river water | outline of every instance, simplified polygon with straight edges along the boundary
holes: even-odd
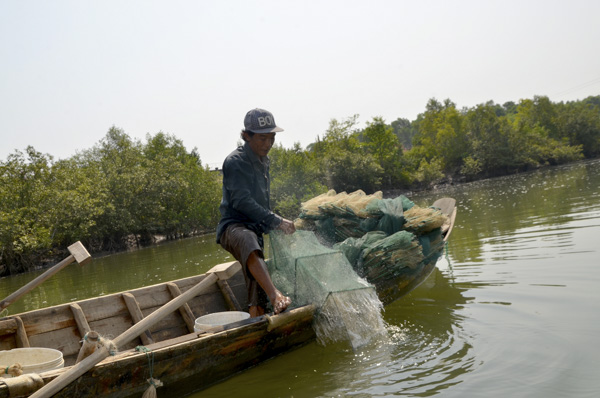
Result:
[[[429,278],[409,295],[385,307],[383,314],[388,336],[357,350],[341,342],[324,346],[313,343],[241,373],[224,382],[189,396],[195,398],[231,396],[256,397],[382,397],[386,396],[501,397],[596,397],[600,392],[600,243],[600,159],[451,187],[435,192],[410,196],[418,205],[428,205],[441,196],[455,197],[459,210],[456,225],[449,242],[447,253]],[[215,264],[230,260],[229,256],[215,244],[213,234],[132,252],[102,257],[83,267],[73,264],[8,308],[13,313],[157,283],[203,272]],[[4,297],[38,275],[32,273],[0,279],[0,296]],[[169,397],[168,391],[159,389],[158,396]]]

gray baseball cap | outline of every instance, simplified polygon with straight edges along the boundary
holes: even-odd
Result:
[[[256,108],[249,111],[246,115],[244,121],[245,130],[255,133],[267,133],[280,132],[284,130],[276,125],[274,118],[271,112],[260,108]]]

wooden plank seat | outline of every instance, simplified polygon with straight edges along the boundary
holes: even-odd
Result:
[[[22,319],[18,316],[14,316],[0,320],[0,349],[2,350],[9,349],[14,347],[19,348],[31,347],[29,341]]]
[[[118,293],[23,313],[18,317],[11,317],[0,319],[0,349],[8,349],[26,346],[36,346],[54,348],[62,352],[66,366],[74,364],[78,355],[83,337],[86,332],[93,330],[103,337],[109,339],[116,337],[175,297],[199,283],[206,275],[197,276],[140,288],[123,293]],[[227,272],[220,270],[216,273],[226,281],[232,298],[226,299],[221,287],[216,283],[203,294],[197,296],[155,325],[150,330],[120,349],[124,351],[140,345],[152,344],[179,337],[193,332],[195,318],[209,313],[230,310],[233,301],[246,305],[246,291],[242,273]]]

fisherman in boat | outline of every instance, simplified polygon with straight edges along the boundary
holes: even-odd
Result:
[[[273,145],[276,133],[284,130],[275,124],[272,113],[265,110],[256,108],[247,113],[244,120],[244,129],[241,134],[244,144],[227,156],[223,164],[223,197],[220,205],[221,219],[217,227],[217,242],[237,259],[242,266],[248,291],[249,314],[253,317],[264,315],[269,301],[275,314],[282,312],[291,304],[290,298],[285,296],[275,287],[269,274],[264,258],[264,247],[263,234],[278,229],[287,234],[295,233],[294,223],[270,211],[270,182],[268,153]]]

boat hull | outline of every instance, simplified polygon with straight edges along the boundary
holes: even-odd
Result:
[[[99,364],[59,392],[55,397],[94,397],[98,396],[116,398],[139,396],[149,387],[148,380],[151,376],[163,384],[160,390],[169,391],[169,396],[182,396],[224,380],[263,361],[305,344],[314,340],[315,336],[312,326],[314,308],[308,306],[277,316],[290,319],[280,321],[281,325],[271,329],[268,317],[263,317],[252,323],[216,333],[199,336],[192,334],[146,347],[149,351],[148,355],[134,350],[130,350],[107,359]],[[43,377],[46,384],[64,371],[45,372]],[[150,376],[149,358],[153,358],[153,374]],[[0,397],[9,397],[2,392],[0,388]]]
[[[195,297],[182,307],[124,347],[119,347],[118,353],[105,359],[54,395],[58,397],[91,397],[100,396],[114,398],[140,396],[149,386],[148,379],[160,380],[163,389],[181,390],[174,397],[210,386],[265,360],[313,341],[316,337],[312,325],[315,308],[311,305],[288,310],[281,314],[255,317],[200,333],[193,332],[194,319],[208,313],[246,308],[246,287],[239,263],[233,262],[214,267],[210,272],[219,275],[218,282],[207,291]],[[66,368],[40,373],[45,385],[68,371],[75,363],[85,331],[94,330],[102,336],[117,336],[170,301],[174,297],[186,291],[204,279],[206,274],[180,280],[67,304],[37,310],[0,319],[0,347],[4,349],[32,346],[53,348],[63,352]],[[13,396],[7,383],[0,377],[0,398]],[[35,388],[18,396],[26,397],[35,392]],[[21,376],[25,385],[27,380]]]

